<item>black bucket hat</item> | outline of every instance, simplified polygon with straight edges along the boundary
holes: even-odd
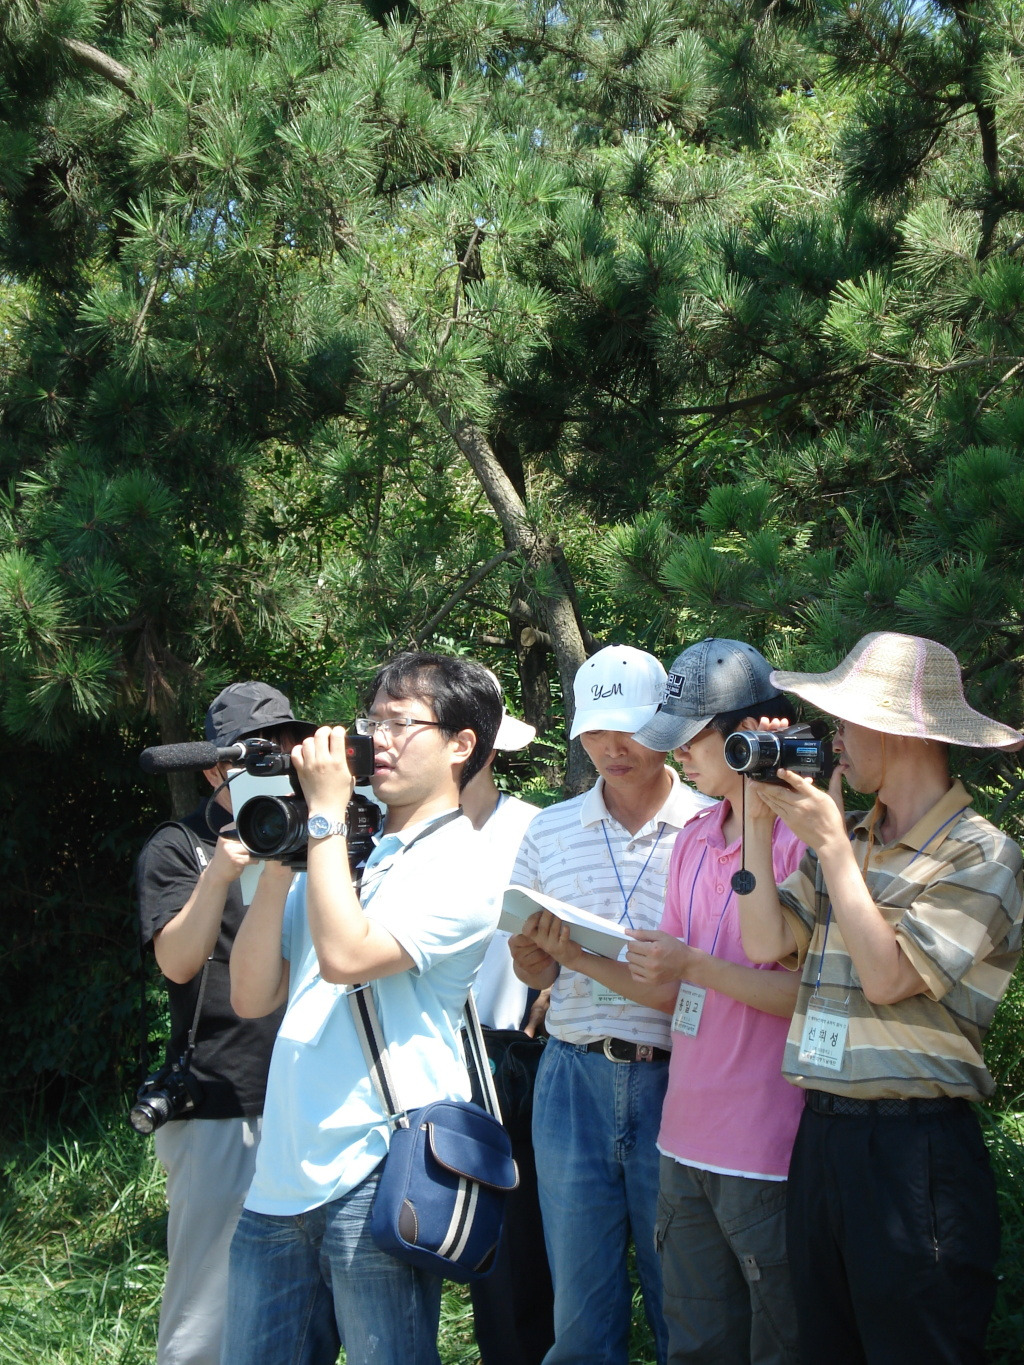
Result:
[[[283,693],[268,685],[257,681],[244,681],[230,685],[221,691],[208,708],[205,720],[205,736],[208,741],[220,747],[228,747],[247,736],[287,726],[293,730],[300,739],[313,734],[317,726],[311,723],[299,721],[292,713],[290,701]]]

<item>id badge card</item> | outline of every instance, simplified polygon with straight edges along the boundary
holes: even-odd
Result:
[[[596,1005],[620,1007],[633,1003],[610,988],[591,978],[591,1002]]]
[[[679,988],[671,1026],[673,1031],[688,1037],[695,1037],[698,1031],[706,996],[706,989],[682,981]]]
[[[826,999],[815,993],[809,1002],[798,1055],[798,1062],[837,1071],[842,1069],[848,1031],[849,1015],[848,1003]]]

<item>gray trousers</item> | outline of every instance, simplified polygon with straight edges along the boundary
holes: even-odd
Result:
[[[684,1165],[662,1155],[656,1242],[662,1262],[664,1312],[669,1332],[669,1365],[799,1365],[795,1311],[786,1256],[786,1183],[719,1174]]]
[[[219,1365],[227,1287],[229,1246],[252,1178],[260,1132],[261,1118],[172,1120],[155,1133],[155,1151],[167,1174],[168,1228],[168,1271],[161,1308],[157,1355],[158,1365]]]

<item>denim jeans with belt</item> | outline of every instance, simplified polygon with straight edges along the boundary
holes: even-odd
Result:
[[[340,1334],[348,1365],[440,1365],[436,1343],[443,1280],[382,1253],[371,1240],[369,1220],[381,1168],[346,1195],[298,1216],[272,1216],[243,1210],[232,1244],[222,1365],[335,1365]]]
[[[658,1363],[666,1361],[667,1337],[661,1305],[661,1271],[654,1243],[659,1183],[659,1155],[656,1144],[668,1071],[668,1061],[616,1062],[596,1052],[551,1038],[540,1063],[534,1100],[533,1133],[544,1234],[555,1290],[555,1340],[544,1365],[628,1365],[632,1297],[627,1266],[628,1242],[632,1234],[645,1309],[655,1339]]]

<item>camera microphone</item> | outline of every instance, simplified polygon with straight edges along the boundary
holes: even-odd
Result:
[[[214,767],[220,762],[237,763],[243,760],[249,747],[243,741],[229,747],[219,747],[209,742],[190,742],[152,747],[141,752],[139,760],[140,766],[145,773],[152,775],[163,773],[204,770]]]

